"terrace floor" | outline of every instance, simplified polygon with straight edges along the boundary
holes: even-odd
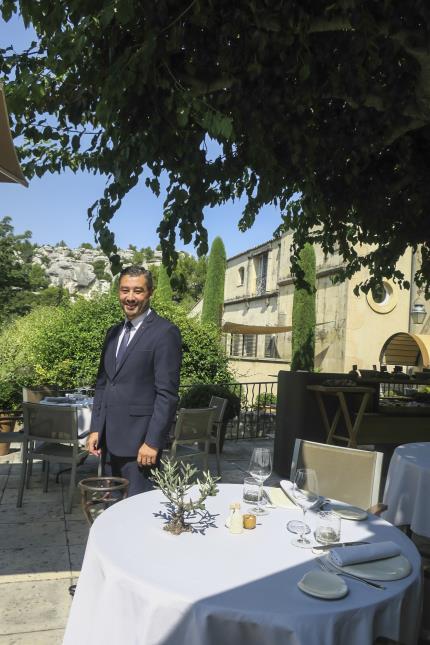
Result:
[[[12,448],[12,452],[0,459],[0,645],[60,645],[67,619],[71,601],[68,589],[78,579],[89,529],[80,507],[78,489],[72,513],[65,515],[64,506],[68,485],[68,474],[61,475],[59,484],[55,484],[55,471],[50,477],[48,493],[42,491],[41,464],[34,464],[31,488],[25,490],[22,509],[16,507],[21,462],[19,448]],[[252,450],[257,445],[271,446],[273,442],[270,438],[256,441],[226,441],[222,457],[222,483],[242,483]],[[79,479],[97,474],[97,460],[91,456],[78,470]],[[216,473],[214,456],[211,456],[211,471]],[[275,483],[280,479],[274,474],[267,484]]]

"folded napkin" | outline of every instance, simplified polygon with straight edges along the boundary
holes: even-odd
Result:
[[[291,501],[291,500],[284,492],[281,488],[271,487],[267,487],[266,491],[271,502],[275,506],[281,508],[285,508],[292,509],[297,507],[295,503]]]
[[[289,499],[292,501],[295,506],[298,506],[298,503],[293,494],[294,483],[288,480],[280,480],[280,486]],[[319,506],[325,498],[320,496],[317,501],[307,506],[308,510],[312,509]]]
[[[330,550],[328,558],[337,566],[344,566],[383,559],[399,555],[401,551],[397,544],[391,541],[382,542],[367,544],[345,547],[336,547]]]

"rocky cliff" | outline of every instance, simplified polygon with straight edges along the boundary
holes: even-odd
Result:
[[[66,246],[56,246],[44,245],[35,249],[33,257],[33,262],[43,267],[51,285],[66,288],[70,294],[79,294],[89,297],[94,294],[107,292],[113,279],[108,260],[100,250],[95,248],[81,248],[71,249]],[[119,253],[125,265],[132,263],[134,254],[133,250],[120,250]],[[154,250],[154,257],[150,264],[161,264],[161,253]]]

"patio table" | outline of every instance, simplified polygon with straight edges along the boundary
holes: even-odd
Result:
[[[216,645],[279,645],[370,645],[377,636],[385,636],[409,645],[415,644],[420,615],[420,558],[414,545],[400,532],[380,518],[373,516],[362,522],[343,521],[341,540],[362,539],[396,541],[412,565],[412,574],[401,580],[387,582],[385,590],[371,588],[360,581],[348,580],[349,593],[346,597],[333,601],[321,600],[302,593],[296,585],[304,574],[315,567],[315,557],[310,550],[293,547],[286,525],[289,520],[300,518],[300,510],[275,508],[258,520],[257,528],[238,535],[230,534],[224,525],[230,502],[241,499],[242,485],[224,484],[216,497],[208,498],[206,505],[208,513],[192,532],[176,536],[164,531],[165,498],[159,490],[144,493],[121,502],[103,513],[92,526],[81,571],[64,638],[63,645],[108,645],[122,643],[149,645]]]
[[[384,493],[383,501],[388,507],[383,518],[397,526],[408,525],[415,534],[430,538],[430,520],[429,505],[430,483],[430,442],[419,442],[401,445],[396,448],[390,461]]]
[[[357,448],[357,437],[363,417],[371,397],[375,393],[374,389],[370,387],[354,386],[336,386],[314,385],[308,385],[307,389],[314,392],[317,398],[318,403],[323,423],[327,433],[326,444],[332,444],[334,439],[346,441],[348,447]],[[352,421],[346,398],[349,394],[361,395],[361,399],[357,414],[354,422]],[[338,400],[338,407],[331,423],[329,420],[324,402],[324,396],[336,397]],[[348,434],[348,437],[335,434],[341,416],[343,416]]]

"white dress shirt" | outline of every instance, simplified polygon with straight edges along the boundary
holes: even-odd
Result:
[[[144,320],[151,311],[149,307],[144,313],[130,321],[132,325],[130,332],[129,340],[128,341],[127,346],[131,341]],[[120,335],[117,343],[116,354],[117,355],[121,343],[124,335],[126,331],[126,327],[127,319],[124,322],[123,328]]]

